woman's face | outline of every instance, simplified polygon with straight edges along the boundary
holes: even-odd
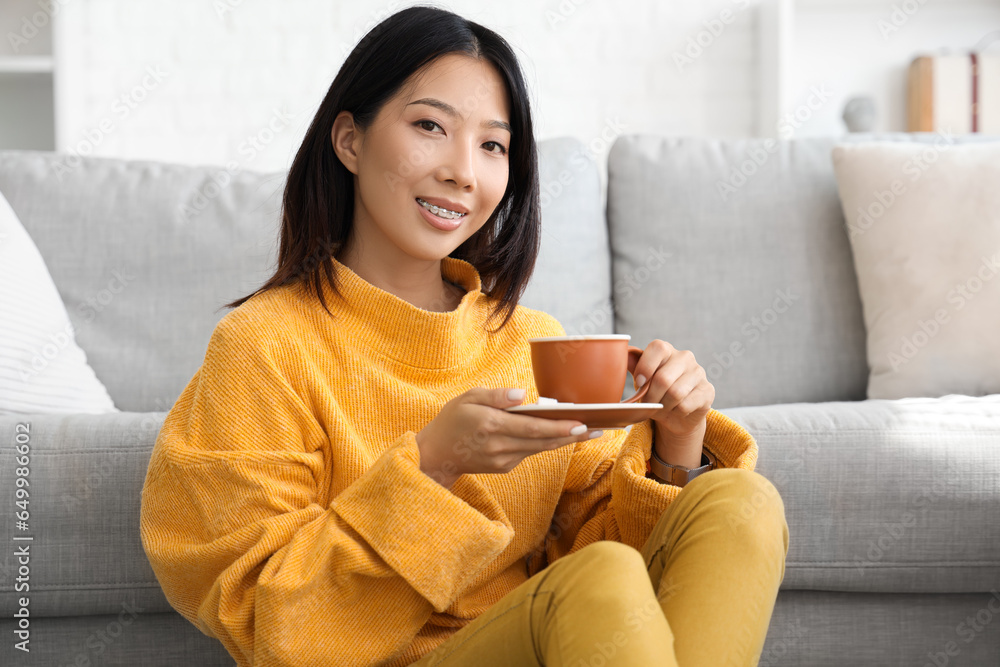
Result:
[[[448,255],[483,226],[499,204],[508,183],[508,157],[511,141],[509,109],[504,81],[489,63],[458,54],[450,54],[439,58],[412,77],[411,82],[385,104],[368,130],[338,131],[338,127],[351,128],[348,111],[340,114],[331,135],[339,157],[355,176],[355,215],[353,236],[362,238],[367,251],[373,243],[389,252],[382,257],[391,258],[395,248],[414,258],[436,261]],[[420,202],[440,206],[449,211],[433,212]]]

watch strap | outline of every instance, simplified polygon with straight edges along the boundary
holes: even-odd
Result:
[[[654,446],[651,453],[648,469],[653,478],[659,481],[682,487],[698,476],[716,467],[716,462],[714,458],[707,450],[703,449],[700,467],[691,469],[681,466],[668,464],[659,457]]]

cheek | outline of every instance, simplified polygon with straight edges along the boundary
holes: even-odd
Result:
[[[508,167],[506,163],[501,166],[493,166],[490,171],[489,178],[489,183],[488,198],[494,205],[499,203],[505,192],[507,187],[509,176]]]
[[[390,155],[383,153],[368,157],[359,175],[361,193],[368,207],[377,210],[390,207],[393,201],[406,191],[406,184],[407,180],[400,175],[401,170],[399,158],[397,154]]]

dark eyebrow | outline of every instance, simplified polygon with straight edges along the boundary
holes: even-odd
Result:
[[[443,101],[432,98],[424,98],[408,103],[407,106],[415,104],[423,104],[437,108],[453,117],[459,117],[459,113],[454,107]],[[498,120],[493,120],[489,121],[484,121],[483,126],[486,127],[504,129],[512,135],[513,133],[511,127],[508,123]]]

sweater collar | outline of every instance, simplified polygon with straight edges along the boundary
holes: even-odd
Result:
[[[336,318],[345,317],[357,325],[347,329],[356,332],[364,345],[377,352],[409,365],[429,369],[447,369],[477,359],[487,343],[485,328],[489,310],[489,299],[483,294],[480,275],[472,263],[446,255],[441,261],[442,277],[464,288],[466,292],[457,308],[448,312],[435,312],[422,309],[393,294],[369,283],[335,258],[331,256],[340,296],[333,293],[323,271],[319,272],[327,303],[339,305],[337,309],[331,308]]]

